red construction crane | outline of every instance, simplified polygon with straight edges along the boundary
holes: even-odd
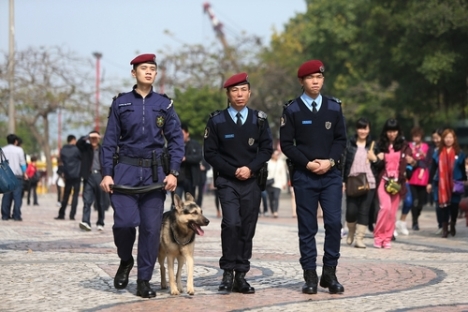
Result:
[[[229,46],[227,42],[222,28],[223,28],[223,24],[218,20],[211,9],[211,6],[209,2],[206,2],[203,4],[204,12],[207,13],[212,23],[215,32],[222,45],[226,55],[230,61],[236,72],[240,72],[239,67],[234,57],[232,52],[232,48]]]

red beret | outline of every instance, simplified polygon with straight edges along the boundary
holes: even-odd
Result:
[[[304,63],[299,67],[297,75],[299,79],[300,78],[315,73],[323,73],[325,70],[323,63],[319,60],[311,60]]]
[[[239,73],[234,75],[227,79],[223,86],[224,88],[228,88],[234,86],[246,84],[249,84],[248,78],[248,74],[244,72],[243,73]]]
[[[137,65],[143,63],[151,63],[156,64],[156,55],[154,54],[143,54],[134,58],[130,63],[130,65]]]

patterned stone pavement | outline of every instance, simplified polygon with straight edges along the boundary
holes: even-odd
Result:
[[[204,201],[205,214],[211,221],[203,237],[197,237],[194,275],[195,295],[171,296],[167,290],[161,290],[158,263],[151,282],[157,292],[157,298],[143,299],[136,296],[136,269],[132,270],[128,287],[124,290],[113,289],[113,278],[119,263],[112,237],[112,210],[107,213],[105,230],[99,233],[94,226],[92,232],[83,232],[77,227],[81,217],[82,203],[80,199],[76,221],[57,221],[53,219],[57,214],[58,209],[55,205],[53,193],[40,196],[40,206],[23,206],[23,222],[0,221],[0,275],[4,279],[0,286],[0,311],[151,311],[165,309],[169,311],[409,311],[468,311],[468,230],[463,219],[458,219],[457,236],[443,239],[434,234],[436,222],[433,207],[426,207],[421,218],[419,232],[410,231],[410,236],[398,236],[390,250],[372,248],[371,233],[366,236],[367,249],[363,250],[348,246],[343,240],[337,276],[346,289],[343,295],[331,295],[321,287],[316,295],[303,295],[300,290],[303,282],[299,259],[296,219],[291,217],[290,199],[287,194],[282,196],[279,218],[263,217],[259,218],[254,244],[252,269],[247,275],[249,283],[256,288],[256,295],[220,294],[216,290],[223,272],[217,267],[220,253],[220,219],[216,218],[213,196],[207,195]],[[318,235],[319,260],[322,254],[324,233],[322,225]],[[96,221],[97,213],[93,211],[92,222]],[[185,284],[185,271],[182,278]]]

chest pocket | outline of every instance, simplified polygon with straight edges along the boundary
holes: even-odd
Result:
[[[124,107],[119,107],[119,117],[123,126],[128,125],[128,123],[132,121],[135,112],[134,107],[130,106],[122,106]]]

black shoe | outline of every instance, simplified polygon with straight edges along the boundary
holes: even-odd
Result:
[[[124,261],[121,260],[119,268],[114,278],[114,287],[117,289],[123,289],[127,286],[129,274],[134,264],[134,261],[133,256],[130,260]]]
[[[305,283],[302,288],[302,293],[309,294],[316,294],[317,292],[318,277],[315,269],[313,270],[304,270],[303,276],[304,276]]]
[[[322,274],[320,281],[320,286],[326,288],[328,288],[330,293],[335,294],[344,292],[344,288],[338,281],[336,275],[336,267],[328,266],[323,265],[323,269]]]
[[[420,229],[418,224],[413,224],[412,229],[415,231],[419,231]]]
[[[224,269],[223,278],[219,286],[218,291],[225,291],[230,292],[232,291],[233,283],[233,271],[231,270],[225,270]]]
[[[149,282],[150,281],[144,280],[137,280],[137,291],[136,295],[139,296],[141,296],[143,298],[151,298],[156,297],[156,295],[155,291],[151,289]]]
[[[62,217],[58,216],[58,217],[53,218],[56,220],[64,220],[64,217]]]
[[[21,218],[18,218],[14,219],[14,221],[23,221],[23,219]]]
[[[252,287],[250,285],[245,279],[245,272],[236,272],[232,289],[234,291],[245,294],[251,294],[255,293],[255,289]]]
[[[69,220],[75,220],[75,218],[74,217],[70,217]]]

